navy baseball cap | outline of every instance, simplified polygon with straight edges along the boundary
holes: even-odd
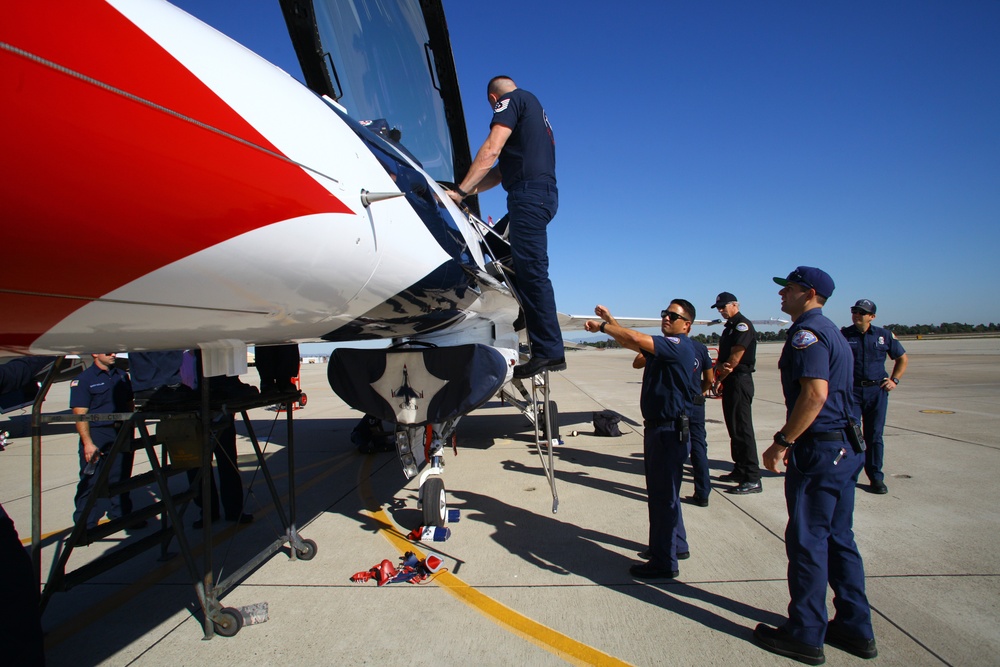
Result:
[[[717,295],[715,303],[710,308],[716,309],[720,308],[731,302],[738,302],[738,300],[734,294],[727,292],[723,292]]]
[[[832,294],[835,288],[834,280],[824,271],[815,267],[799,266],[785,278],[773,277],[774,282],[784,287],[789,283],[794,283],[809,289],[815,289],[817,293],[825,298],[829,298]]]
[[[876,305],[871,300],[865,299],[860,299],[854,305],[853,309],[859,309],[873,315],[876,313]]]

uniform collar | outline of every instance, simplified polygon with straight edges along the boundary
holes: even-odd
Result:
[[[805,322],[805,321],[814,317],[823,315],[823,310],[822,306],[817,308],[811,309],[804,312],[795,320],[795,324],[799,324]]]

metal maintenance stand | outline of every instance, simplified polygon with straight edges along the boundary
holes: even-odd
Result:
[[[120,421],[124,423],[96,476],[92,490],[79,521],[75,525],[51,571],[42,593],[41,608],[42,613],[54,593],[70,589],[158,545],[165,560],[170,541],[175,537],[194,584],[203,613],[205,640],[215,635],[234,636],[244,624],[240,610],[222,606],[218,600],[273,554],[289,544],[292,559],[310,560],[317,552],[316,542],[300,538],[296,524],[295,501],[293,403],[300,399],[298,390],[219,403],[210,400],[209,382],[202,377],[201,405],[180,410],[98,414],[41,414],[41,406],[55,376],[65,361],[60,357],[44,381],[32,408],[32,560],[36,575],[41,582],[41,450],[42,424],[85,421]],[[212,543],[211,491],[212,457],[217,441],[216,423],[240,414],[285,533],[223,581],[215,584]],[[277,403],[287,407],[288,511],[287,516],[247,411]],[[150,485],[158,490],[159,501],[122,517],[88,529],[86,520],[98,500]],[[160,529],[151,535],[130,542],[68,573],[66,567],[74,549],[124,531],[138,522],[160,517]],[[192,465],[179,465],[180,450],[171,453],[162,438],[156,439],[149,433],[149,424],[187,428],[201,440]],[[192,548],[183,529],[182,518],[188,503],[200,494],[203,508],[203,561],[200,571]],[[146,452],[151,471],[110,486],[107,478],[120,455],[140,450]],[[170,493],[169,479],[194,467],[199,471],[189,488],[179,493]]]

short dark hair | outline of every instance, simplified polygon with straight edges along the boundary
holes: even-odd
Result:
[[[497,75],[490,80],[487,87],[487,92],[498,96],[503,93],[505,87],[500,83],[503,81],[508,81],[516,86],[512,78],[506,75]]]
[[[669,303],[679,305],[684,312],[684,313],[692,323],[696,317],[696,310],[692,303],[683,299],[674,299]]]

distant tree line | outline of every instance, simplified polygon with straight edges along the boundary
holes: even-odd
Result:
[[[907,325],[895,324],[890,324],[885,327],[898,336],[945,334],[962,334],[1000,332],[1000,324],[993,323],[972,325],[963,323],[953,322],[952,323]],[[757,341],[762,342],[784,341],[787,337],[787,330],[783,328],[777,331],[757,331]],[[717,331],[709,334],[701,333],[691,337],[706,345],[717,345],[721,336]],[[612,349],[621,347],[616,341],[610,339],[603,341],[586,342],[582,344],[600,349]]]

